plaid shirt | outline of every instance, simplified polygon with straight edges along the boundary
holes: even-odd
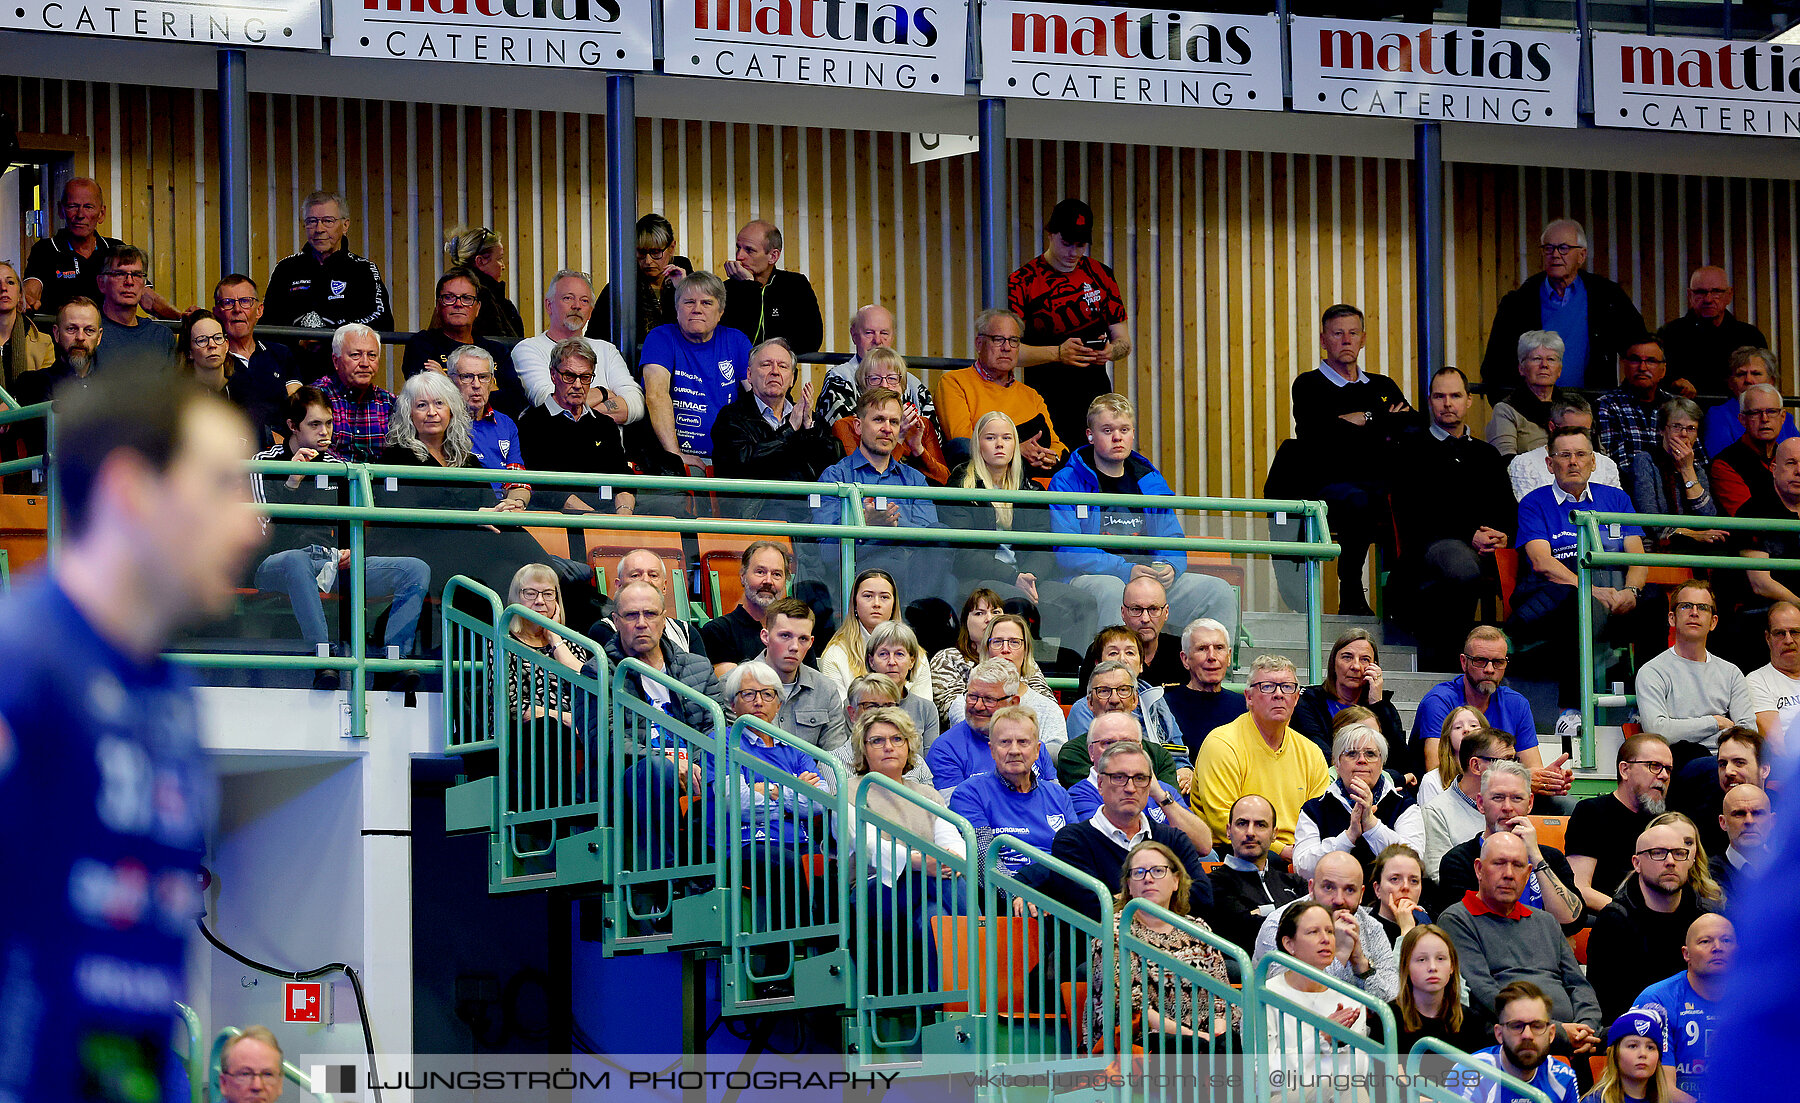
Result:
[[[343,385],[336,374],[319,379],[314,385],[330,400],[334,414],[333,435],[334,451],[347,460],[366,463],[374,462],[381,452],[391,416],[397,404],[396,396],[384,389],[372,385],[364,395],[356,395]]]
[[[1621,389],[1609,391],[1599,397],[1595,404],[1596,443],[1602,452],[1621,464],[1633,452],[1660,448],[1660,442],[1657,430],[1657,411],[1663,403],[1677,396],[1659,388],[1653,403],[1644,404],[1628,391]]]

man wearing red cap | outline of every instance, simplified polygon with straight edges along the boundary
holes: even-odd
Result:
[[[1046,250],[1012,273],[1009,284],[1009,306],[1025,323],[1019,366],[1052,365],[1039,372],[1029,372],[1028,381],[1045,397],[1057,437],[1068,442],[1084,439],[1087,408],[1094,398],[1115,391],[1106,366],[1131,354],[1131,339],[1123,300],[1110,268],[1088,256],[1095,221],[1090,206],[1072,197],[1056,204],[1045,226]]]

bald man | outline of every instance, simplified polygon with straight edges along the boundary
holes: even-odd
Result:
[[[1685,396],[1726,394],[1727,362],[1732,352],[1741,347],[1768,348],[1768,340],[1759,328],[1734,316],[1730,309],[1735,291],[1724,268],[1708,265],[1694,270],[1688,284],[1688,312],[1658,330],[1668,358],[1667,386]]]
[[[1729,840],[1721,859],[1709,864],[1712,874],[1729,901],[1733,892],[1768,856],[1767,843],[1775,825],[1773,809],[1766,790],[1752,781],[1736,785],[1725,793],[1718,822]]]
[[[1333,963],[1324,971],[1380,1000],[1392,1000],[1398,993],[1398,975],[1393,945],[1371,909],[1362,905],[1366,878],[1360,861],[1348,852],[1332,852],[1321,857],[1315,866],[1307,895],[1273,910],[1264,919],[1256,937],[1254,958],[1260,959],[1276,949],[1276,935],[1282,916],[1288,909],[1308,901],[1316,901],[1331,910],[1338,944]],[[1283,970],[1271,968],[1271,978]]]
[[[816,295],[805,274],[777,267],[783,251],[783,238],[779,228],[761,219],[748,222],[736,236],[734,258],[725,264],[726,298],[723,325],[741,330],[755,345],[776,337],[785,338],[797,355],[819,351],[823,343],[823,321]]]

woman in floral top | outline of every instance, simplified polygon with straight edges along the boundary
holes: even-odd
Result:
[[[1241,1026],[1241,1010],[1213,996],[1210,1022],[1196,1014],[1196,1002],[1208,997],[1197,985],[1117,947],[1119,914],[1131,899],[1143,899],[1186,919],[1179,925],[1144,911],[1134,912],[1132,934],[1138,941],[1229,984],[1223,955],[1194,934],[1194,930],[1212,933],[1203,920],[1186,914],[1190,876],[1172,850],[1160,842],[1146,840],[1134,846],[1125,859],[1120,891],[1114,901],[1115,966],[1110,984],[1102,983],[1102,942],[1095,940],[1090,971],[1093,994],[1092,1016],[1096,1031],[1104,1027],[1103,1007],[1117,999],[1121,964],[1130,956],[1131,1021],[1119,1023],[1126,1043],[1162,1052],[1206,1053]],[[1147,1002],[1146,988],[1157,990]]]

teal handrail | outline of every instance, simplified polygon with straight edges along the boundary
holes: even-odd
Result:
[[[189,1005],[176,1001],[175,1007],[184,1029],[187,1046],[182,1058],[189,1085],[190,1103],[202,1103],[205,1097],[207,1072],[206,1055],[201,1039],[203,1028],[198,1014]],[[0,389],[0,401],[6,401],[4,391]]]
[[[1468,1055],[1436,1038],[1424,1037],[1419,1040],[1405,1057],[1406,1089],[1409,1094],[1433,1103],[1462,1103],[1466,1098],[1456,1081],[1465,1076],[1498,1083],[1501,1089],[1500,1098],[1521,1103],[1550,1103],[1547,1095],[1539,1089],[1502,1070],[1496,1065],[1471,1062]],[[1438,1075],[1425,1066],[1428,1057],[1449,1062],[1451,1068]]]
[[[1800,559],[1781,559],[1735,555],[1611,552],[1604,549],[1602,525],[1632,525],[1642,527],[1692,527],[1699,519],[1690,515],[1645,514],[1574,509],[1569,512],[1577,533],[1577,595],[1590,594],[1592,571],[1636,566],[1738,570],[1800,570]],[[1595,767],[1595,727],[1599,693],[1594,668],[1595,643],[1592,600],[1577,600],[1578,661],[1580,665],[1581,762],[1588,767]],[[1729,531],[1800,532],[1800,520],[1720,516],[1703,518],[1706,527]],[[1632,696],[1609,698],[1617,703],[1630,704]]]

